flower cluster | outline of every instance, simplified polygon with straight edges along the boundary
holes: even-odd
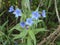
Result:
[[[32,26],[34,23],[33,19],[37,20],[40,16],[39,12],[38,11],[34,11],[33,13],[32,11],[31,18],[27,18],[25,23],[21,22],[20,21],[20,25],[23,29],[25,26],[25,25]]]
[[[26,25],[31,26],[34,24],[34,20],[33,22],[34,18],[36,20],[40,19],[38,18],[41,17],[41,16],[38,11],[33,11],[31,15],[31,18],[27,18],[26,21],[27,22],[20,22],[20,25],[23,29]],[[45,17],[46,17],[46,14],[44,9],[42,12],[42,16]]]
[[[31,26],[34,24],[34,20],[38,20],[39,18],[39,16],[40,18],[42,14],[43,17],[46,17],[46,13],[44,9],[42,12],[42,13],[41,15],[38,11],[34,11],[31,13],[31,17],[30,18],[26,18],[26,21],[22,21],[21,20],[20,25],[23,29],[26,25]],[[9,9],[9,12],[13,12],[14,15],[15,13],[15,17],[17,17],[22,16],[22,13],[20,9],[18,8],[15,9],[15,11],[12,5]]]
[[[14,12],[12,13],[16,16],[15,17],[19,18],[18,17],[22,15],[22,13],[20,9],[18,8],[17,7],[14,11],[14,7],[12,5],[9,9],[9,12]]]

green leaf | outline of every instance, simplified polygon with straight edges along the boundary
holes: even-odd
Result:
[[[0,15],[0,18],[6,11],[7,10],[3,11]]]
[[[2,26],[3,27],[8,23],[8,19]]]
[[[34,45],[36,45],[36,40],[34,32],[35,31],[29,30],[29,34],[31,38],[34,42]]]
[[[44,28],[38,28],[33,30],[36,35],[38,32],[49,31]]]
[[[60,41],[55,43],[58,45],[60,45]]]
[[[18,0],[10,0],[11,4],[14,5],[17,1]]]
[[[13,28],[8,31],[8,32],[12,33],[11,32],[15,29],[19,31],[21,31],[20,24],[19,22],[18,24],[16,24]]]
[[[33,45],[30,37],[28,37],[27,40],[27,45]]]
[[[3,45],[7,45],[8,41],[6,40],[3,44]]]
[[[0,10],[2,7],[2,0],[0,0]]]
[[[27,7],[30,11],[30,1],[28,0],[22,0],[22,5],[23,9],[27,9]]]
[[[1,29],[2,25],[1,27],[0,25],[0,31]]]
[[[4,35],[4,34],[1,30],[0,32],[0,36]]]
[[[1,27],[0,25],[0,30],[3,31],[4,31],[6,24],[7,26],[8,21],[8,19]]]
[[[16,35],[15,36],[13,39],[14,41],[14,39],[23,38],[27,35],[27,30],[23,30],[20,34]]]

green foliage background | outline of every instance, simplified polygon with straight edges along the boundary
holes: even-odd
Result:
[[[11,5],[13,5],[17,7],[18,6],[19,8],[23,8],[21,7],[21,4],[22,3],[21,0],[0,0],[1,3],[0,3],[0,36],[3,36],[0,38],[0,41],[2,41],[3,44],[2,45],[11,45],[10,43],[12,43],[12,45],[13,45],[14,42],[11,40],[14,37],[10,36],[10,34],[9,34],[13,30],[13,32],[12,32],[13,34],[19,34],[20,32],[19,32],[20,30],[19,30],[19,20],[16,22],[15,17],[12,14],[8,12],[8,10]],[[42,11],[44,9],[45,9],[47,14],[46,14],[47,17],[43,19],[47,28],[49,30],[49,32],[45,32],[45,33],[44,32],[40,32],[38,34],[36,34],[36,38],[37,38],[37,43],[42,40],[41,39],[43,39],[44,36],[45,34],[46,33],[46,36],[45,37],[46,37],[55,30],[54,29],[56,29],[59,24],[58,24],[58,19],[57,20],[56,11],[55,10],[54,0],[30,0],[30,5],[31,5],[31,8],[32,10],[35,10],[39,4],[40,7],[39,8],[40,11]],[[58,10],[60,12],[60,0],[57,0],[57,7],[58,7]],[[55,41],[55,44],[60,45],[60,39],[59,39],[60,37]],[[27,38],[28,39],[27,41],[29,41],[30,40],[29,37]],[[33,35],[31,31],[31,35]],[[9,44],[6,44],[8,42]],[[18,26],[18,28],[16,28]],[[17,41],[19,43],[19,41]],[[30,43],[30,42],[27,42]],[[16,25],[16,24],[18,24]],[[12,27],[14,27],[12,28]],[[16,30],[14,31],[14,30]],[[60,14],[60,13],[59,14]],[[11,16],[12,15],[12,16]],[[20,18],[19,19],[20,19]],[[43,27],[43,26],[42,26]],[[15,28],[16,28],[16,29]],[[18,30],[18,31],[17,30]],[[8,37],[8,38],[7,38]],[[42,38],[41,37],[42,37]],[[3,40],[2,40],[3,39]],[[6,40],[6,41],[5,40]],[[5,42],[4,42],[5,41]],[[1,43],[1,42],[0,42]],[[32,44],[31,45],[32,45]]]

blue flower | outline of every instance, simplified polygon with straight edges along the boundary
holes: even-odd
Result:
[[[14,11],[14,7],[12,6],[10,7],[8,12],[13,12]]]
[[[23,29],[25,26],[25,22],[21,21],[23,22],[20,22],[20,25]]]
[[[33,22],[32,18],[27,18],[26,21],[26,25],[32,26]]]
[[[33,13],[32,11],[32,18],[37,20],[40,16],[39,12],[38,11],[34,11]]]
[[[19,8],[15,8],[17,9],[12,13],[15,14],[15,18],[16,17],[22,16],[22,13],[20,9]]]
[[[44,9],[42,12],[42,16],[45,17],[46,17],[46,13]]]

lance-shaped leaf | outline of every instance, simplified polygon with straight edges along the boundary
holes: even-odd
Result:
[[[42,32],[49,31],[44,28],[38,28],[33,30],[36,35],[38,32]]]
[[[33,45],[31,38],[28,36],[27,41],[27,45]]]
[[[16,35],[15,36],[13,39],[13,40],[16,39],[23,38],[21,39],[25,38],[25,37],[27,34],[27,30],[23,30],[20,34]]]
[[[19,31],[21,31],[20,24],[19,22],[18,24],[17,24],[7,32],[11,32],[10,33],[15,29]]]
[[[29,30],[29,35],[33,41],[34,43],[34,45],[36,45],[36,40],[35,35],[33,30]]]

